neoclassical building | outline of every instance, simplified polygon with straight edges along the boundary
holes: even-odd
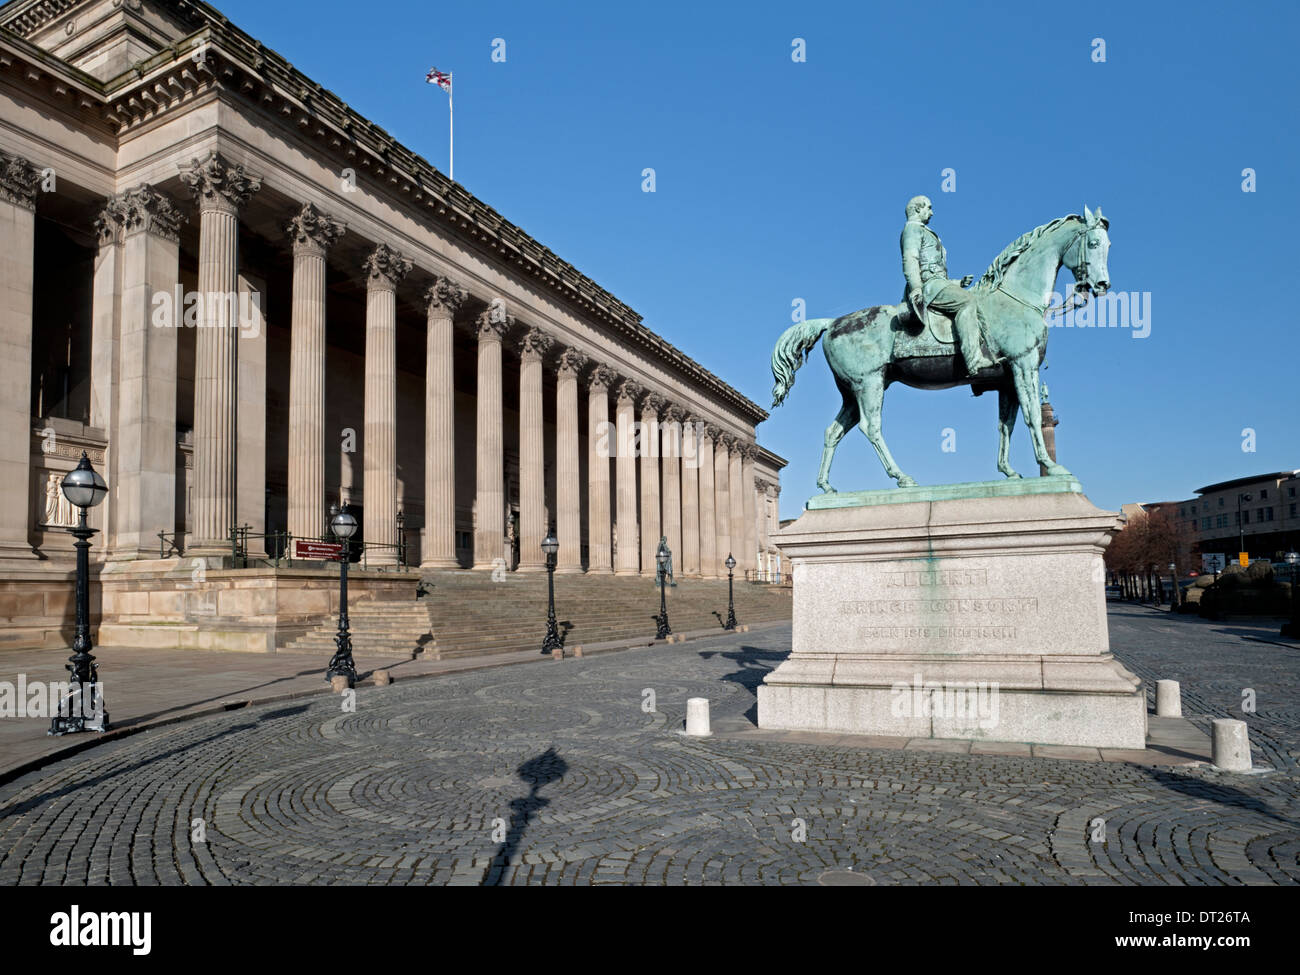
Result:
[[[177,645],[202,645],[203,618],[236,619],[250,611],[238,594],[259,586],[284,614],[310,585],[271,558],[291,554],[287,540],[325,537],[329,505],[347,501],[360,516],[368,568],[540,570],[544,534],[556,532],[560,573],[652,574],[659,537],[668,540],[679,576],[720,577],[729,552],[745,573],[772,574],[781,459],[755,442],[764,410],[647,328],[634,311],[204,3],[181,0],[15,0],[0,7],[0,341],[6,375],[0,387],[0,645],[58,644],[70,612],[71,520],[57,483],[85,450],[111,486],[108,499],[91,514],[103,597],[101,641],[139,642],[159,620],[175,624]]]

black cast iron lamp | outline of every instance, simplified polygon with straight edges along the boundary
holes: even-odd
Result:
[[[657,621],[658,625],[656,639],[666,639],[671,633],[666,606],[666,581],[665,574],[672,554],[662,538],[655,555],[661,600],[661,609]]]
[[[1282,627],[1281,634],[1296,639],[1300,639],[1300,602],[1297,598],[1297,590],[1300,586],[1300,552],[1291,549],[1284,557],[1290,568],[1291,602],[1291,620]]]
[[[330,511],[330,529],[342,544],[340,560],[340,589],[339,622],[336,637],[336,651],[331,659],[325,678],[328,682],[337,677],[347,677],[349,687],[354,686],[357,675],[352,653],[352,647],[349,629],[347,582],[347,574],[349,559],[349,539],[356,533],[358,522],[345,505],[341,508],[337,505],[332,505]]]
[[[735,567],[737,563],[730,552],[724,563],[728,570],[728,613],[724,629],[734,631],[737,627],[737,622],[735,617],[734,608],[733,573]]]
[[[545,655],[562,648],[562,641],[558,630],[554,602],[554,587],[553,580],[559,543],[555,536],[549,533],[542,542],[541,547],[546,557],[546,565],[548,576],[548,616],[547,631],[542,648],[540,652]]]
[[[84,450],[78,465],[65,476],[60,487],[68,501],[79,509],[78,525],[67,530],[76,538],[76,627],[72,654],[65,668],[70,672],[69,695],[61,700],[57,714],[52,716],[49,735],[60,735],[72,732],[109,730],[109,721],[93,655],[89,624],[89,539],[98,531],[87,526],[87,511],[102,502],[107,493],[106,482],[90,463]]]

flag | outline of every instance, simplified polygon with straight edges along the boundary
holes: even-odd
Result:
[[[426,76],[427,83],[434,84],[450,94],[452,89],[452,75],[448,73],[439,72],[436,68],[431,68]]]

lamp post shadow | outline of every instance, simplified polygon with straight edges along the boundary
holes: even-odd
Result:
[[[530,787],[529,795],[510,801],[511,812],[508,829],[505,838],[498,848],[484,874],[480,886],[499,886],[505,871],[518,851],[521,839],[533,816],[548,805],[550,801],[539,795],[540,788],[548,783],[560,780],[568,770],[568,764],[551,746],[543,753],[528,760],[519,766],[515,773]]]

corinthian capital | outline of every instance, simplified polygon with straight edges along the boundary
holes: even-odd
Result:
[[[680,423],[684,421],[687,415],[685,410],[681,406],[670,404],[664,408],[662,416],[663,422],[667,424]]]
[[[363,266],[367,274],[367,287],[392,290],[411,271],[412,261],[387,245],[380,243],[365,258]]]
[[[718,443],[722,435],[722,430],[714,424],[705,423],[700,434],[702,439],[707,439],[713,443]]]
[[[644,387],[632,379],[624,379],[615,390],[616,398],[620,406],[627,404],[634,404],[645,392]]]
[[[573,347],[566,347],[561,351],[558,361],[558,371],[561,376],[578,376],[590,360],[586,354]]]
[[[0,198],[10,203],[30,209],[35,209],[35,198],[41,184],[41,174],[29,161],[22,157],[0,151]]]
[[[643,416],[652,417],[657,419],[666,402],[664,397],[656,393],[651,392],[645,395],[641,405],[641,411]]]
[[[524,361],[540,361],[554,343],[554,339],[547,333],[536,327],[530,327],[523,335],[519,342],[519,349],[521,357]]]
[[[305,203],[301,209],[289,222],[286,228],[295,250],[303,249],[321,254],[330,247],[344,231],[344,226],[319,210],[312,203]]]
[[[603,364],[596,364],[588,378],[588,387],[590,391],[598,393],[606,393],[617,379],[617,374],[610,366]]]
[[[513,317],[505,313],[504,306],[494,303],[479,314],[475,322],[475,328],[477,336],[480,341],[499,341],[513,325],[515,321]]]
[[[186,219],[185,215],[173,200],[150,185],[142,184],[122,194],[121,200],[123,209],[123,228],[126,233],[141,230],[175,241],[179,239],[179,227]]]
[[[458,283],[444,276],[439,275],[425,291],[424,296],[429,312],[440,309],[446,312],[448,317],[454,318],[460,308],[468,298],[468,292]]]
[[[188,168],[182,168],[180,177],[200,204],[201,209],[214,209],[232,212],[243,206],[253,194],[262,188],[260,179],[247,173],[241,164],[232,164],[213,149],[203,160],[194,159]]]

